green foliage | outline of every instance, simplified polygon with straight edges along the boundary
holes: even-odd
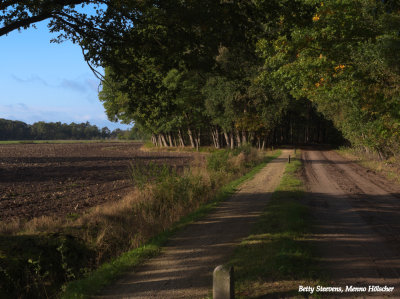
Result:
[[[384,155],[393,155],[399,151],[398,124],[400,107],[398,103],[399,94],[397,87],[400,77],[397,62],[400,58],[397,54],[399,45],[398,30],[394,29],[400,21],[399,13],[391,7],[392,2],[366,1],[338,1],[332,0],[323,2],[301,1],[305,7],[310,6],[307,22],[295,24],[289,31],[274,40],[259,42],[259,50],[265,58],[265,67],[263,81],[271,82],[274,88],[284,89],[298,99],[307,98],[329,119],[343,132],[344,136],[355,146],[364,146],[380,152]]]
[[[94,256],[93,251],[88,248],[79,240],[71,236],[58,234],[51,234],[39,236],[0,236],[0,297],[5,298],[42,298],[58,292],[63,285],[72,280],[81,277],[92,262]]]
[[[211,155],[207,157],[207,168],[213,171],[220,171],[222,172],[227,171],[229,157],[230,155],[230,151],[226,150],[221,150],[211,154]]]

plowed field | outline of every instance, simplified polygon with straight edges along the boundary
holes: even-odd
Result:
[[[16,144],[0,145],[0,222],[11,218],[30,219],[35,217],[52,215],[63,216],[73,213],[77,213],[99,204],[120,199],[134,188],[132,182],[129,178],[128,171],[130,163],[148,162],[166,163],[181,168],[188,164],[192,158],[193,154],[146,152],[140,151],[141,143],[117,143],[105,142],[103,143],[42,144]]]

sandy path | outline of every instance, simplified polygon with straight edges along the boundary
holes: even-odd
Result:
[[[331,286],[343,286],[350,285],[362,287],[371,285],[390,286],[395,286],[395,293],[362,293],[362,296],[374,296],[379,297],[385,295],[400,297],[400,188],[372,172],[354,163],[343,158],[335,152],[327,151],[306,150],[302,154],[305,165],[305,175],[309,192],[307,198],[308,202],[312,207],[317,226],[315,241],[323,258],[321,267],[328,271],[332,279]],[[354,296],[358,294],[353,293],[348,295]]]
[[[277,186],[283,173],[288,151],[284,151],[280,157],[272,161],[265,167],[251,180],[244,183],[238,192],[227,201],[222,203],[217,210],[202,220],[190,225],[183,231],[177,234],[167,245],[160,256],[150,260],[134,272],[129,274],[113,285],[104,290],[102,295],[95,298],[203,298],[210,294],[212,287],[212,272],[217,265],[225,263],[234,248],[241,240],[249,234],[252,225],[263,210],[271,194]]]

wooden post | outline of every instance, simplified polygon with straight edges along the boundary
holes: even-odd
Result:
[[[215,268],[213,274],[213,299],[234,299],[234,271],[233,267],[229,267],[221,265]]]
[[[288,156],[288,163],[292,162],[291,161],[291,158],[289,154]]]

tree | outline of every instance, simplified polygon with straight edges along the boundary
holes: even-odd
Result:
[[[290,29],[289,34],[282,34],[269,43],[264,40],[260,45],[260,49],[264,54],[266,66],[264,76],[277,89],[285,90],[298,99],[309,98],[325,116],[333,122],[354,145],[373,149],[384,155],[393,154],[400,151],[400,146],[398,129],[400,125],[399,112],[399,66],[400,58],[399,54],[400,40],[398,36],[398,26],[400,19],[398,11],[393,9],[394,2],[390,1],[331,1],[313,3],[313,11],[307,22],[298,24]]]

